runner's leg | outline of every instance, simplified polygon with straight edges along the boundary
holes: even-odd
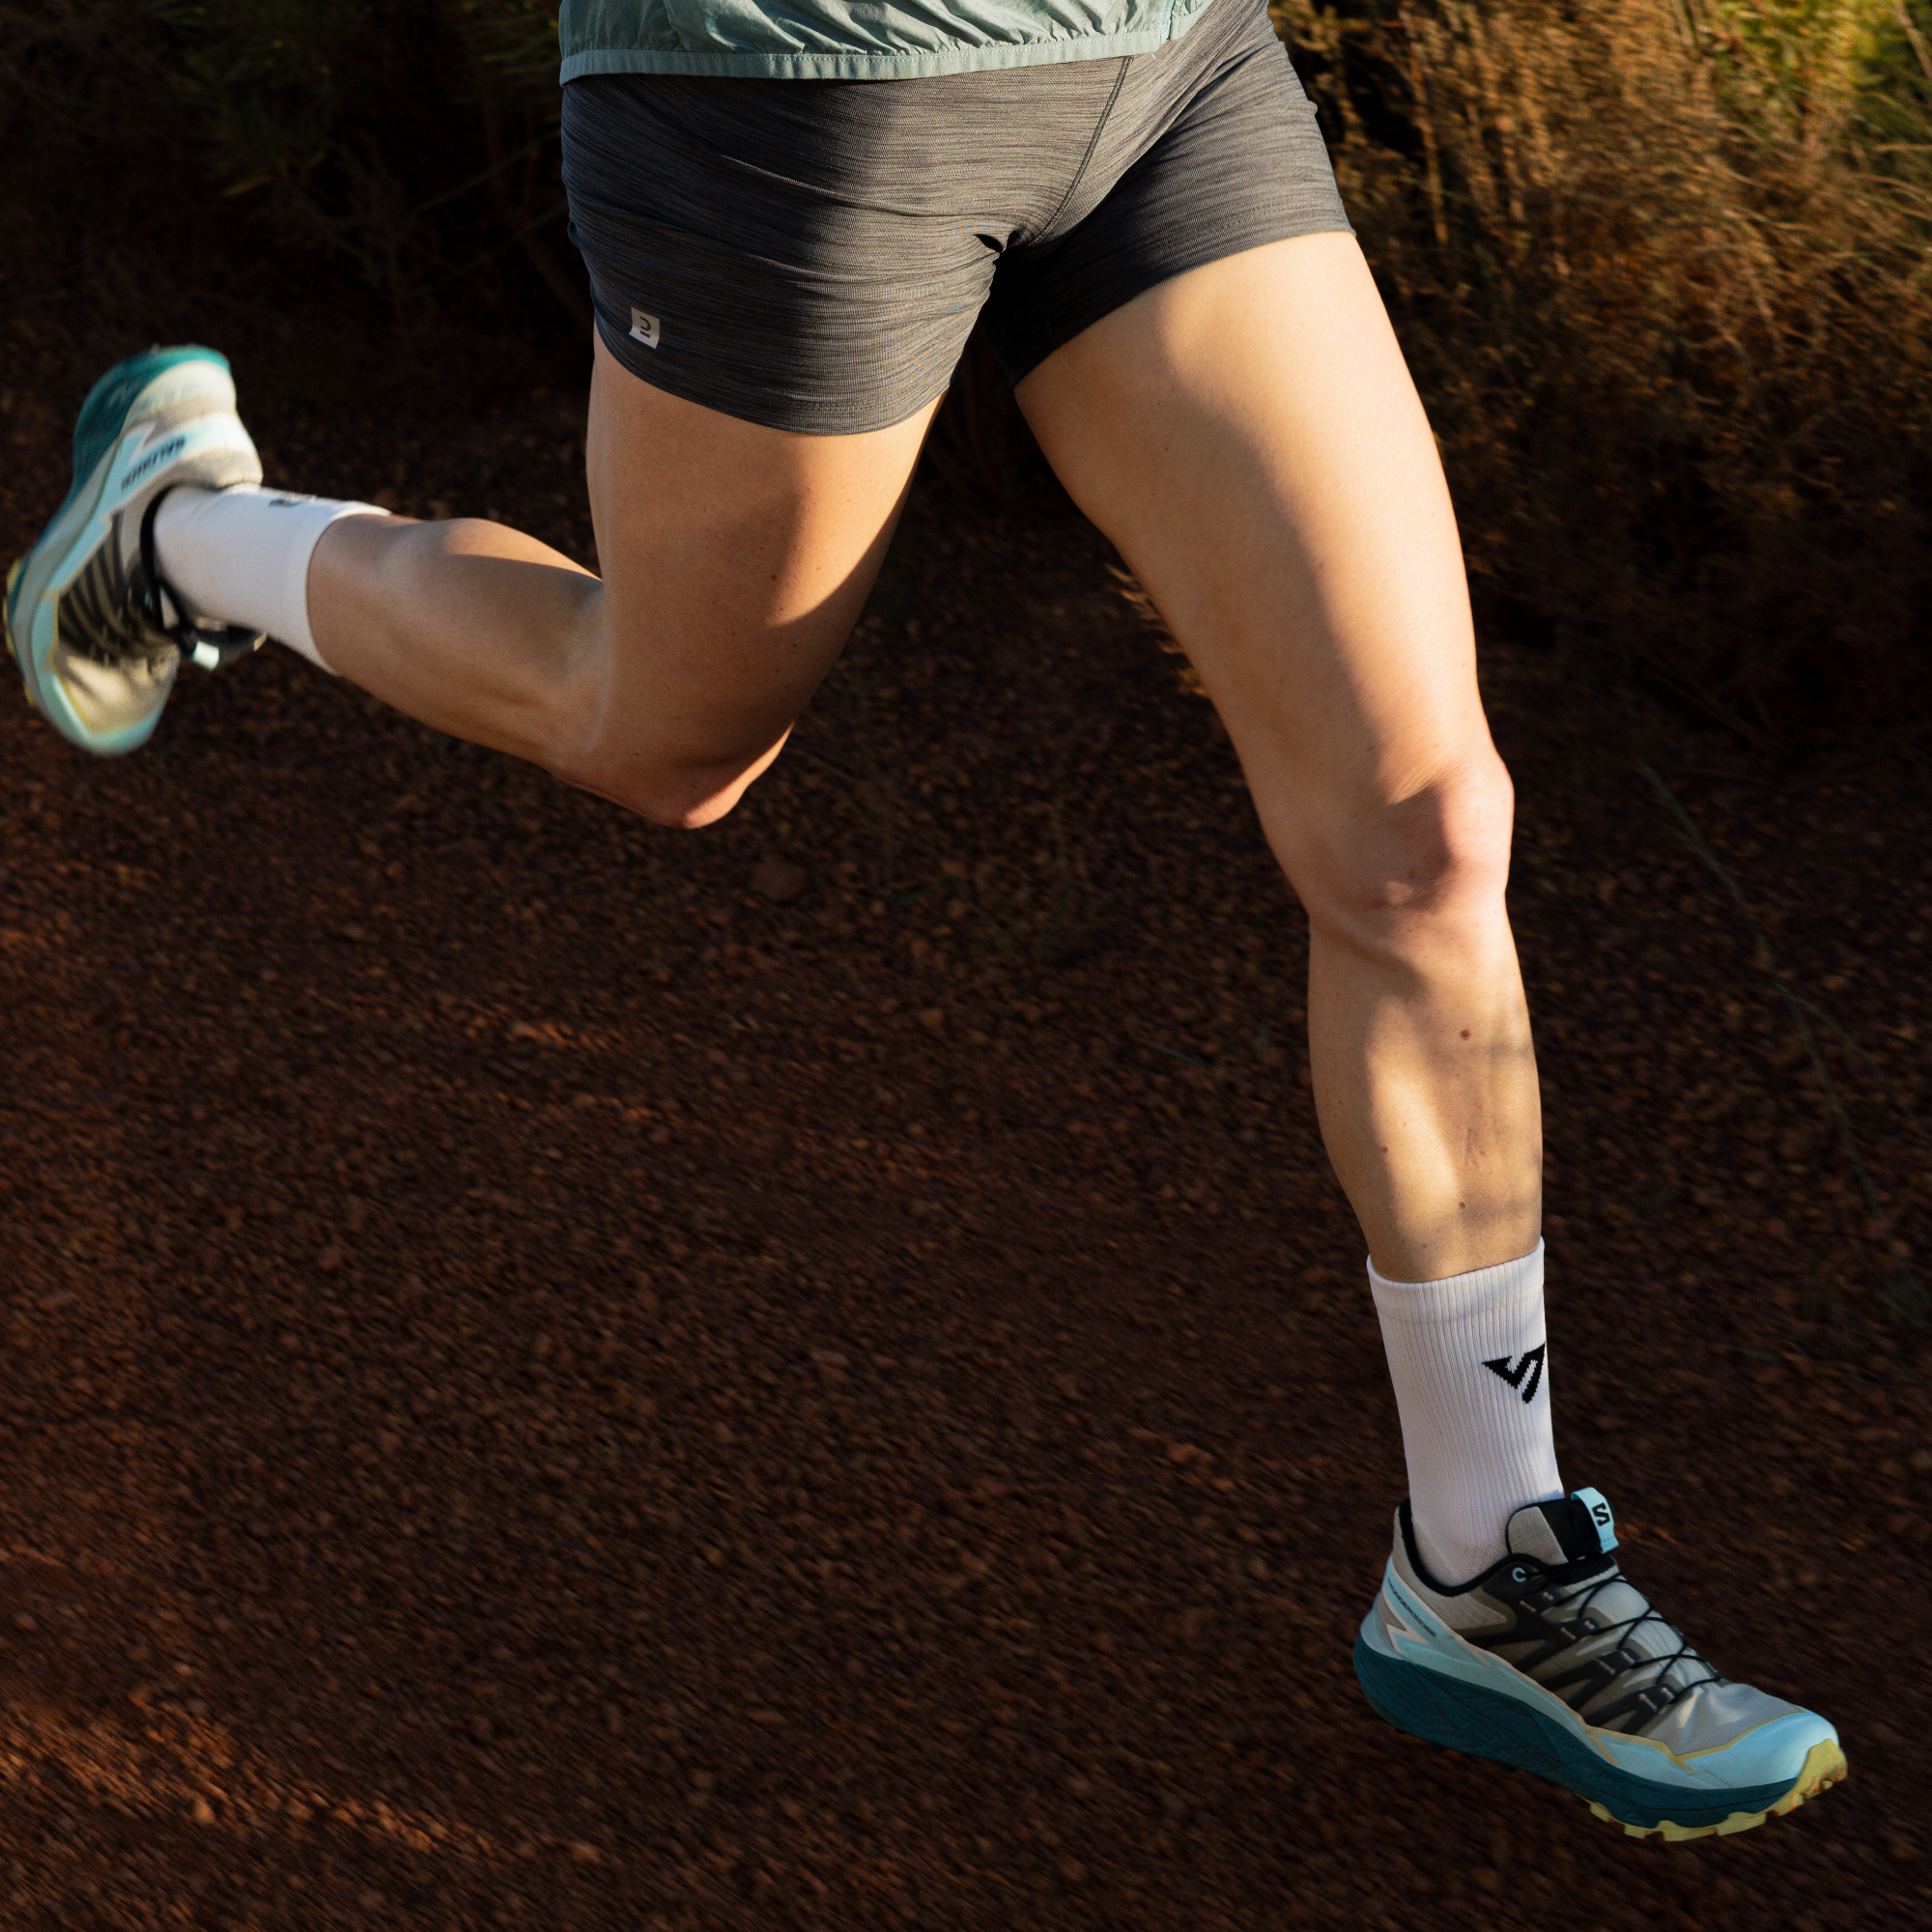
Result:
[[[1270,842],[1311,920],[1311,1057],[1324,1138],[1370,1240],[1374,1288],[1401,1408],[1411,1482],[1383,1582],[1355,1641],[1355,1669],[1373,1707],[1406,1732],[1549,1776],[1633,1834],[1730,1833],[1797,1807],[1846,1774],[1834,1729],[1819,1715],[1718,1674],[1620,1572],[1610,1504],[1594,1489],[1564,1495],[1556,1477],[1542,1335],[1539,1107],[1526,1011],[1504,905],[1512,794],[1483,721],[1455,526],[1432,440],[1361,255],[1350,238],[1321,233],[1260,247],[1172,278],[1069,340],[1018,385],[1022,403],[1069,490],[1116,542],[1172,623],[1227,721]]]
[[[1069,491],[1119,546],[1167,616],[1229,725],[1267,838],[1310,916],[1310,1063],[1325,1146],[1367,1236],[1404,1428],[1418,1533],[1440,1573],[1463,1578],[1496,1558],[1512,1509],[1559,1492],[1547,1377],[1524,1366],[1515,1386],[1484,1365],[1543,1362],[1538,1092],[1525,1006],[1504,906],[1512,797],[1478,698],[1470,620],[1452,512],[1429,430],[1357,245],[1346,234],[1322,233],[1264,245],[1170,278],[1069,340],[1021,381],[1018,395]]]
[[[1311,1072],[1325,1143],[1381,1272],[1398,1281],[1424,1281],[1522,1257],[1537,1246],[1540,1213],[1540,1112],[1526,1010],[1504,905],[1512,794],[1480,708],[1468,607],[1454,520],[1433,440],[1358,246],[1348,235],[1320,233],[1252,250],[1164,282],[1076,336],[1024,378],[1017,394],[1059,475],[1146,584],[1195,664],[1230,729],[1269,842],[1309,913]]]
[[[887,429],[848,436],[799,436],[730,417],[653,388],[617,365],[598,340],[585,457],[602,580],[534,540],[496,523],[355,517],[331,525],[316,548],[308,579],[309,613],[319,652],[328,668],[436,728],[514,753],[668,825],[696,826],[722,816],[772,759],[850,632],[885,554],[933,407]]]

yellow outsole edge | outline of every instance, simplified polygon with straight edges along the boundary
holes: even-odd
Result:
[[[1848,1765],[1842,1749],[1835,1740],[1821,1741],[1810,1749],[1790,1791],[1765,1811],[1734,1813],[1719,1823],[1690,1827],[1666,1820],[1654,1827],[1628,1824],[1615,1818],[1603,1804],[1592,1802],[1589,1808],[1599,1818],[1621,1827],[1626,1835],[1637,1838],[1657,1835],[1671,1843],[1742,1832],[1762,1824],[1771,1816],[1784,1816],[1848,1776]]]
[[[0,630],[4,635],[9,653],[14,660],[23,680],[24,692],[31,709],[38,713],[41,709],[30,683],[26,680],[24,664],[20,661],[20,647],[14,638],[10,615],[15,585],[23,571],[26,559],[24,555],[14,561],[7,575],[4,593],[0,593]]]

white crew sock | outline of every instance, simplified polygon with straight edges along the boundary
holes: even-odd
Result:
[[[307,575],[312,554],[325,529],[346,516],[389,514],[376,505],[295,495],[246,484],[215,491],[185,486],[168,491],[156,514],[153,539],[161,575],[198,618],[264,632],[327,670],[316,647],[307,610]]]
[[[1397,1400],[1408,1475],[1412,1522],[1419,1552],[1436,1582],[1464,1583],[1506,1553],[1505,1525],[1513,1510],[1562,1495],[1551,1431],[1543,1293],[1545,1253],[1541,1242],[1531,1254],[1508,1263],[1432,1282],[1403,1283],[1384,1280],[1370,1262],[1368,1269]]]

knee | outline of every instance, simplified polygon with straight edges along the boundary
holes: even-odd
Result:
[[[662,827],[672,830],[696,830],[717,823],[733,810],[758,776],[769,766],[781,747],[776,745],[759,754],[697,762],[672,755],[651,755],[634,749],[618,754],[580,758],[553,767],[554,775],[581,788],[598,794]]]
[[[657,825],[670,830],[693,831],[716,824],[735,809],[757,774],[749,772],[724,781],[709,774],[668,774],[630,803],[632,809]]]
[[[722,701],[679,688],[677,680],[639,674],[637,663],[652,658],[647,639],[619,650],[611,641],[608,611],[599,608],[582,630],[567,673],[559,680],[543,761],[553,775],[670,830],[696,830],[714,824],[728,814],[781,753],[795,723],[796,707],[765,702]]]
[[[1315,923],[1383,948],[1402,936],[1487,923],[1503,914],[1513,823],[1514,791],[1505,767],[1488,746],[1466,762],[1395,797],[1379,790],[1331,803],[1287,862],[1291,879]]]

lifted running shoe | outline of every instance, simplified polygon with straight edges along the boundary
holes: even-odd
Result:
[[[1610,1506],[1599,1492],[1587,1489],[1515,1511],[1507,1527],[1508,1555],[1469,1582],[1451,1587],[1431,1579],[1417,1552],[1406,1500],[1397,1512],[1395,1548],[1354,1650],[1355,1670],[1372,1706],[1396,1727],[1430,1743],[1527,1770],[1583,1798],[1596,1815],[1635,1835],[1679,1840],[1739,1832],[1789,1812],[1848,1774],[1834,1727],[1818,1715],[1720,1676],[1621,1574]]]
[[[131,752],[151,737],[184,656],[211,670],[259,647],[263,635],[199,620],[165,582],[154,558],[154,514],[165,491],[183,485],[213,489],[261,481],[262,469],[253,444],[236,412],[233,380],[225,357],[204,347],[153,349],[113,367],[95,384],[81,410],[75,432],[72,490],[60,511],[8,578],[5,601],[6,635],[33,704],[69,741],[101,756]]]

